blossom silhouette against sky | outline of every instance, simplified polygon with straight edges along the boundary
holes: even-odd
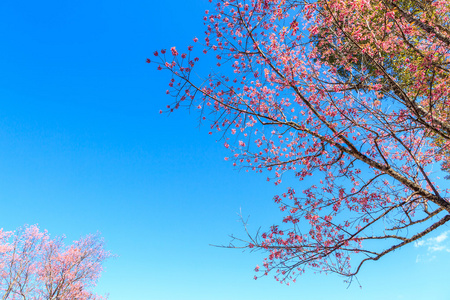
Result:
[[[217,134],[209,135],[208,128],[199,126],[199,118],[182,109],[169,116],[158,113],[173,101],[165,93],[168,78],[145,60],[157,49],[186,49],[196,35],[201,41],[203,11],[211,8],[208,0],[176,1],[57,1],[5,0],[0,3],[0,34],[2,42],[0,61],[0,198],[3,213],[0,224],[5,230],[13,230],[25,224],[37,224],[55,236],[66,235],[69,242],[89,233],[101,232],[107,243],[106,248],[119,256],[108,261],[96,291],[99,295],[109,291],[111,300],[181,299],[186,300],[256,299],[263,300],[280,298],[299,299],[449,299],[448,287],[449,252],[433,251],[435,258],[416,261],[417,256],[426,257],[432,247],[448,247],[447,227],[424,240],[367,265],[358,277],[359,282],[353,282],[349,289],[340,276],[307,274],[288,287],[268,278],[253,280],[255,267],[261,262],[262,256],[212,247],[208,244],[228,244],[228,234],[245,235],[237,215],[241,209],[244,217],[250,215],[249,228],[255,232],[259,225],[268,227],[279,220],[278,210],[271,198],[281,190],[299,183],[287,178],[279,187],[266,182],[265,177],[236,170],[230,161],[223,160],[230,154]],[[200,53],[199,66],[208,70],[208,60]]]

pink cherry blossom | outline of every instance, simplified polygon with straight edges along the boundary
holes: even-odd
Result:
[[[41,232],[37,226],[22,227],[16,232],[6,232],[0,230],[0,289],[2,293],[3,299],[19,299],[16,295],[21,295],[20,299],[92,299],[106,299],[106,297],[95,295],[92,291],[102,271],[102,262],[112,255],[104,249],[102,239],[97,235],[90,235],[75,242],[69,246],[65,246],[62,238],[51,238],[46,231]]]
[[[267,253],[260,272],[266,275],[273,271],[278,281],[288,283],[309,268],[321,272],[333,272],[350,277],[356,275],[367,261],[376,261],[400,248],[421,238],[450,221],[450,202],[448,184],[439,180],[435,169],[450,171],[450,101],[450,35],[448,30],[450,6],[448,1],[431,1],[429,5],[420,5],[419,1],[407,2],[384,0],[321,0],[310,2],[290,0],[230,1],[214,0],[216,6],[204,17],[206,33],[203,52],[208,58],[212,72],[192,77],[192,68],[198,59],[174,64],[174,60],[165,61],[168,70],[177,81],[171,88],[176,104],[192,108],[202,105],[201,118],[225,140],[233,165],[263,174],[277,186],[288,176],[298,180],[298,189],[291,187],[273,198],[283,215],[279,223],[257,234],[236,239],[243,247]],[[183,64],[190,67],[188,72]]]

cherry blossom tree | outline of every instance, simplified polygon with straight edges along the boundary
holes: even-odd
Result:
[[[450,2],[446,0],[310,0],[214,0],[214,12],[205,12],[206,37],[203,44],[194,39],[197,45],[179,53],[175,47],[155,52],[157,69],[172,72],[168,93],[176,100],[166,109],[169,113],[181,107],[198,110],[201,120],[223,136],[224,146],[230,149],[232,165],[265,174],[277,185],[284,176],[295,176],[300,182],[300,191],[293,186],[273,198],[285,215],[278,225],[273,225],[269,230],[240,239],[241,247],[268,253],[255,278],[273,271],[277,280],[288,283],[309,268],[323,272],[332,272],[351,277],[357,274],[365,262],[378,260],[384,256],[427,235],[450,220],[450,206],[448,190],[439,185],[439,166],[449,169],[450,123],[450,79],[449,75],[450,51]],[[217,60],[208,75],[193,71],[199,60],[194,53],[198,48]]]
[[[90,290],[95,286],[102,270],[101,262],[110,257],[110,253],[104,250],[102,239],[97,235],[90,235],[75,242],[70,246],[65,246],[62,238],[51,238],[46,231],[41,232],[37,226],[30,226],[22,228],[15,232],[6,232],[0,229],[0,297],[4,300],[8,299],[12,300],[41,299],[52,300],[61,299],[107,299],[96,295]]]

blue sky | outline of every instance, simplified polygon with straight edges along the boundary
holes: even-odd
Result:
[[[207,134],[207,128],[199,128],[197,116],[186,111],[178,111],[169,117],[158,112],[173,100],[164,95],[169,77],[144,62],[155,50],[177,46],[183,49],[195,36],[202,37],[202,16],[205,9],[212,9],[207,0],[175,1],[67,1],[2,0],[0,4],[0,169],[1,227],[10,231],[24,224],[37,224],[54,235],[66,234],[68,242],[91,232],[100,231],[107,242],[107,248],[119,256],[105,263],[106,269],[96,290],[100,294],[109,292],[111,300],[218,299],[346,299],[449,299],[448,277],[449,262],[448,239],[444,239],[448,226],[431,236],[441,238],[406,247],[374,263],[368,263],[358,278],[363,287],[354,284],[348,288],[341,277],[335,275],[307,274],[289,287],[268,278],[253,280],[253,269],[262,259],[261,254],[216,248],[208,244],[228,244],[228,234],[243,235],[237,214],[241,208],[244,216],[250,215],[250,230],[280,222],[272,197],[285,187],[275,187],[261,176],[236,170],[222,158],[229,154],[217,136]]]

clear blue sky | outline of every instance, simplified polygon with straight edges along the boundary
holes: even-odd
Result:
[[[65,235],[71,241],[91,232],[100,231],[107,242],[107,247],[119,257],[110,260],[96,290],[100,293],[110,292],[110,300],[203,300],[343,299],[390,299],[427,300],[450,299],[449,277],[450,253],[446,250],[430,252],[427,241],[422,247],[409,246],[374,263],[368,263],[359,276],[362,289],[355,283],[348,289],[340,276],[306,274],[290,287],[277,283],[269,277],[253,281],[253,269],[262,259],[261,255],[212,247],[208,244],[227,244],[229,234],[243,235],[237,215],[241,207],[244,215],[250,215],[250,228],[256,230],[259,225],[266,226],[279,222],[277,208],[271,198],[284,187],[275,187],[261,176],[237,171],[223,159],[228,153],[216,136],[208,136],[206,128],[198,128],[197,116],[180,110],[169,117],[158,112],[173,100],[165,95],[168,77],[144,62],[155,50],[176,45],[180,48],[187,46],[194,36],[202,37],[202,16],[205,9],[211,9],[207,0],[137,1],[1,0],[0,5],[0,196],[1,210],[0,227],[12,230],[24,224],[38,224],[53,235]],[[432,235],[436,236],[450,230],[448,226]],[[448,239],[438,244],[448,246]]]

